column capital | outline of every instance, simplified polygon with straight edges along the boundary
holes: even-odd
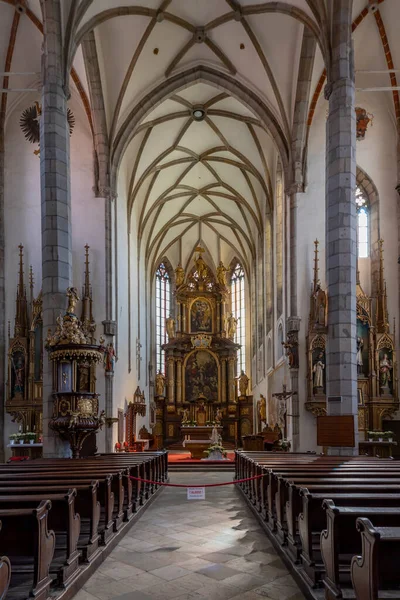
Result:
[[[297,316],[289,316],[287,319],[286,324],[286,328],[288,332],[292,331],[296,331],[297,333],[300,329],[300,326],[301,318]]]
[[[303,180],[298,182],[293,182],[288,185],[285,190],[286,194],[292,197],[297,194],[299,193],[303,193],[305,192],[305,188]]]
[[[104,327],[104,334],[106,335],[115,336],[117,332],[117,322],[112,320],[106,320],[102,322],[102,323]]]
[[[95,193],[95,197],[100,198],[105,198],[111,200],[115,200],[118,196],[118,195],[114,189],[110,186],[102,186],[100,187],[93,187],[93,192]]]

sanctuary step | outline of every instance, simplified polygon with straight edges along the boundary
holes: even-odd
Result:
[[[168,471],[177,472],[184,472],[205,471],[209,472],[213,471],[224,472],[234,472],[235,468],[235,463],[231,461],[213,461],[185,462],[177,462],[169,463]]]
[[[186,450],[183,446],[182,442],[175,442],[170,445],[166,448],[170,451],[181,450]],[[236,450],[235,449],[235,444],[230,442],[224,442],[223,440],[222,444],[225,450],[232,451]],[[211,440],[210,443],[211,445]]]

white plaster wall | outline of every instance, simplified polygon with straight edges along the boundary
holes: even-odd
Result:
[[[18,243],[24,244],[24,260],[25,282],[28,286],[29,264],[33,267],[35,284],[34,289],[35,298],[41,290],[41,210],[40,187],[40,159],[32,153],[37,148],[25,140],[19,125],[20,115],[26,104],[20,105],[8,116],[5,134],[6,153],[5,161],[5,264],[7,285],[6,290],[6,322],[11,320],[11,336],[14,332],[15,302],[18,262]],[[81,106],[73,96],[70,105],[77,120],[71,140],[71,196],[73,283],[80,291],[84,280],[84,246],[87,242],[90,246],[91,280],[92,284],[94,316],[97,326],[97,336],[101,335],[102,327],[101,322],[105,319],[104,252],[104,200],[94,198],[93,189],[93,150],[91,133],[86,116]],[[97,390],[100,395],[100,409],[104,408],[104,375],[101,366],[97,371]],[[11,422],[11,418],[5,414],[4,440],[7,445],[9,433],[18,430],[18,425]],[[98,434],[98,447],[101,452],[104,448],[104,433]]]

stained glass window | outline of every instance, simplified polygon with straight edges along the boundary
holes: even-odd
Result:
[[[369,256],[369,221],[370,215],[368,199],[363,191],[360,187],[357,187],[355,196],[357,211],[357,223],[358,245],[358,257],[365,258]]]
[[[161,346],[167,342],[166,327],[166,319],[170,314],[170,277],[167,269],[163,262],[161,263],[156,272],[156,362],[157,374],[160,370],[164,375],[165,371],[165,356]]]
[[[231,281],[231,308],[233,316],[237,319],[237,327],[234,342],[241,345],[238,355],[237,371],[240,375],[241,370],[246,371],[245,350],[246,343],[245,326],[245,275],[244,270],[238,262],[232,272]]]

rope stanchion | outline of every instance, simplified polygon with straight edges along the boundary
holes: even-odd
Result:
[[[217,487],[229,485],[242,483],[262,478],[269,475],[267,473],[259,475],[248,478],[238,480],[234,480],[227,482],[211,484],[175,484],[144,479],[138,477],[130,476],[130,479],[143,483],[168,487],[192,488],[196,488]]]

